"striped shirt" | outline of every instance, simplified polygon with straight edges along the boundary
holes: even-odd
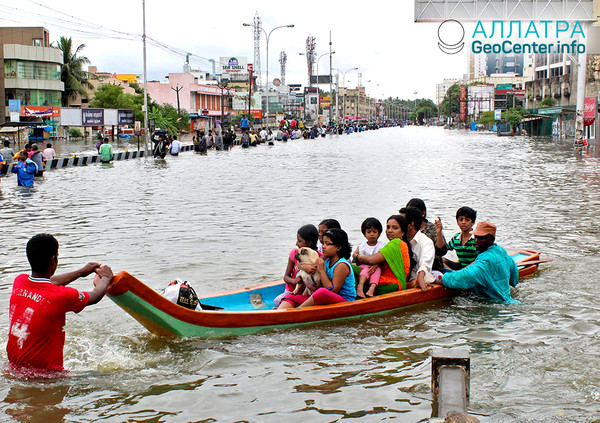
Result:
[[[462,245],[461,240],[461,233],[458,233],[447,242],[447,246],[448,250],[454,250],[457,254],[459,265],[460,263],[463,267],[472,263],[477,257],[478,253],[475,244],[474,238],[470,238],[465,245]]]

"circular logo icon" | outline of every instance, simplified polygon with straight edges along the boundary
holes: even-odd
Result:
[[[438,28],[438,38],[439,40],[438,45],[441,51],[447,54],[455,54],[459,52],[463,49],[465,43],[464,42],[465,30],[461,23],[454,19],[450,19],[442,22]]]

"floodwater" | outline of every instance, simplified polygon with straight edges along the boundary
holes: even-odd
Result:
[[[9,298],[13,277],[28,270],[24,244],[33,233],[52,232],[61,243],[59,272],[73,270],[88,261],[100,260],[117,271],[125,269],[157,290],[175,278],[189,280],[201,295],[281,278],[299,226],[334,217],[340,221],[354,245],[362,241],[360,222],[371,215],[383,221],[414,196],[426,200],[430,218],[442,217],[447,237],[458,231],[453,215],[458,207],[468,204],[478,211],[478,220],[491,220],[498,225],[497,241],[509,250],[528,248],[543,251],[542,258],[553,258],[535,276],[522,282],[513,293],[521,305],[491,304],[466,295],[373,318],[309,326],[217,340],[167,339],[153,336],[108,298],[77,315],[67,315],[65,363],[72,376],[56,381],[23,381],[0,375],[1,420],[29,421],[186,422],[334,422],[351,418],[367,421],[421,422],[431,417],[430,352],[431,347],[469,347],[471,352],[471,412],[485,422],[599,422],[600,404],[599,284],[595,278],[599,271],[600,160],[597,151],[578,152],[567,142],[545,138],[507,137],[430,128],[406,127],[309,140],[199,155],[189,152],[162,162],[142,159],[49,171],[33,190],[17,189],[15,177],[2,178],[0,197],[0,344],[6,345]],[[80,290],[92,289],[91,277],[72,284]],[[0,362],[7,362],[2,346]]]

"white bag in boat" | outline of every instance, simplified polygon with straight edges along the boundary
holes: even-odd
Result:
[[[200,303],[194,289],[185,281],[183,281],[178,278],[172,282],[165,288],[163,296],[172,302],[186,308],[198,311],[202,310]]]

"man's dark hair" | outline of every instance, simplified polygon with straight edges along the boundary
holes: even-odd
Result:
[[[400,213],[404,213],[407,224],[407,227],[412,222],[414,222],[414,226],[417,231],[419,231],[423,220],[422,213],[418,208],[414,207],[407,207],[400,210]]]
[[[415,207],[421,211],[422,213],[426,215],[426,206],[423,200],[418,198],[413,198],[407,203],[406,207]]]
[[[29,240],[26,246],[26,254],[31,267],[32,272],[43,273],[47,270],[50,262],[50,259],[58,254],[59,243],[51,234],[37,234]]]
[[[476,219],[477,212],[473,209],[467,206],[462,206],[464,207],[459,208],[456,213],[456,218],[458,221],[459,217],[463,216],[470,219],[475,223]]]
[[[4,141],[4,147],[9,147],[10,145],[10,141]]]

